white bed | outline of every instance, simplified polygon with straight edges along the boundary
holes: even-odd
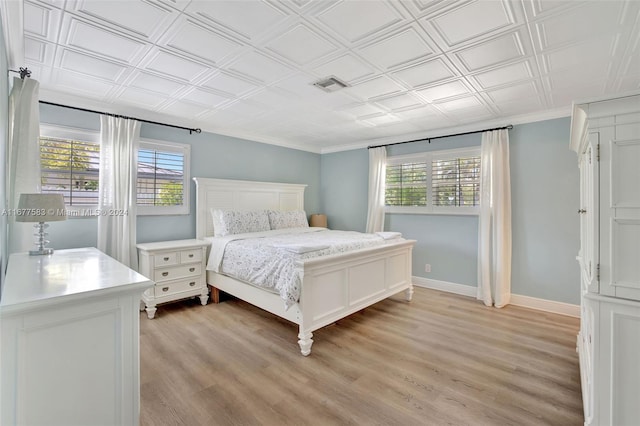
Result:
[[[336,255],[324,256],[297,262],[303,276],[299,302],[287,309],[279,295],[213,271],[207,271],[207,282],[211,289],[214,302],[218,300],[218,290],[223,291],[299,325],[298,343],[303,355],[310,355],[312,342],[312,332],[399,292],[404,291],[406,300],[410,301],[412,296],[411,267],[412,251],[415,241],[400,239],[381,246],[363,249]],[[240,210],[254,210],[265,209],[286,211],[295,210],[304,210],[304,192],[306,185],[216,179],[193,177],[196,184],[196,238],[205,239],[214,235],[211,209]]]

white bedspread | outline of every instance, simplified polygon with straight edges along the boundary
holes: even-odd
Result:
[[[299,300],[302,278],[300,272],[296,267],[296,261],[327,255],[336,254],[396,242],[401,239],[385,240],[382,236],[349,231],[339,231],[311,227],[305,228],[284,229],[246,234],[240,234],[211,238],[211,249],[206,269],[230,276],[279,293],[283,300],[287,309]]]

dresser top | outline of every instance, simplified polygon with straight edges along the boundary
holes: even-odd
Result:
[[[3,313],[34,307],[38,307],[96,295],[130,291],[142,291],[154,283],[150,280],[95,248],[79,248],[81,249],[58,250],[51,255],[31,256],[26,253],[17,253],[10,256],[9,262],[0,305]]]
[[[193,239],[182,240],[166,241],[146,243],[141,243],[136,246],[139,250],[150,251],[173,250],[192,248],[207,246],[209,243],[203,240]]]

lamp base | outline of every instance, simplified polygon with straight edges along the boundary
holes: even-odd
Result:
[[[40,255],[50,255],[54,253],[54,249],[50,248],[42,248],[44,249],[31,250],[29,251],[29,255],[33,256]]]

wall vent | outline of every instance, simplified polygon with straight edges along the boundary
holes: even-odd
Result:
[[[336,76],[331,76],[313,83],[313,85],[327,92],[334,92],[343,88],[348,87],[348,84],[340,80]]]

